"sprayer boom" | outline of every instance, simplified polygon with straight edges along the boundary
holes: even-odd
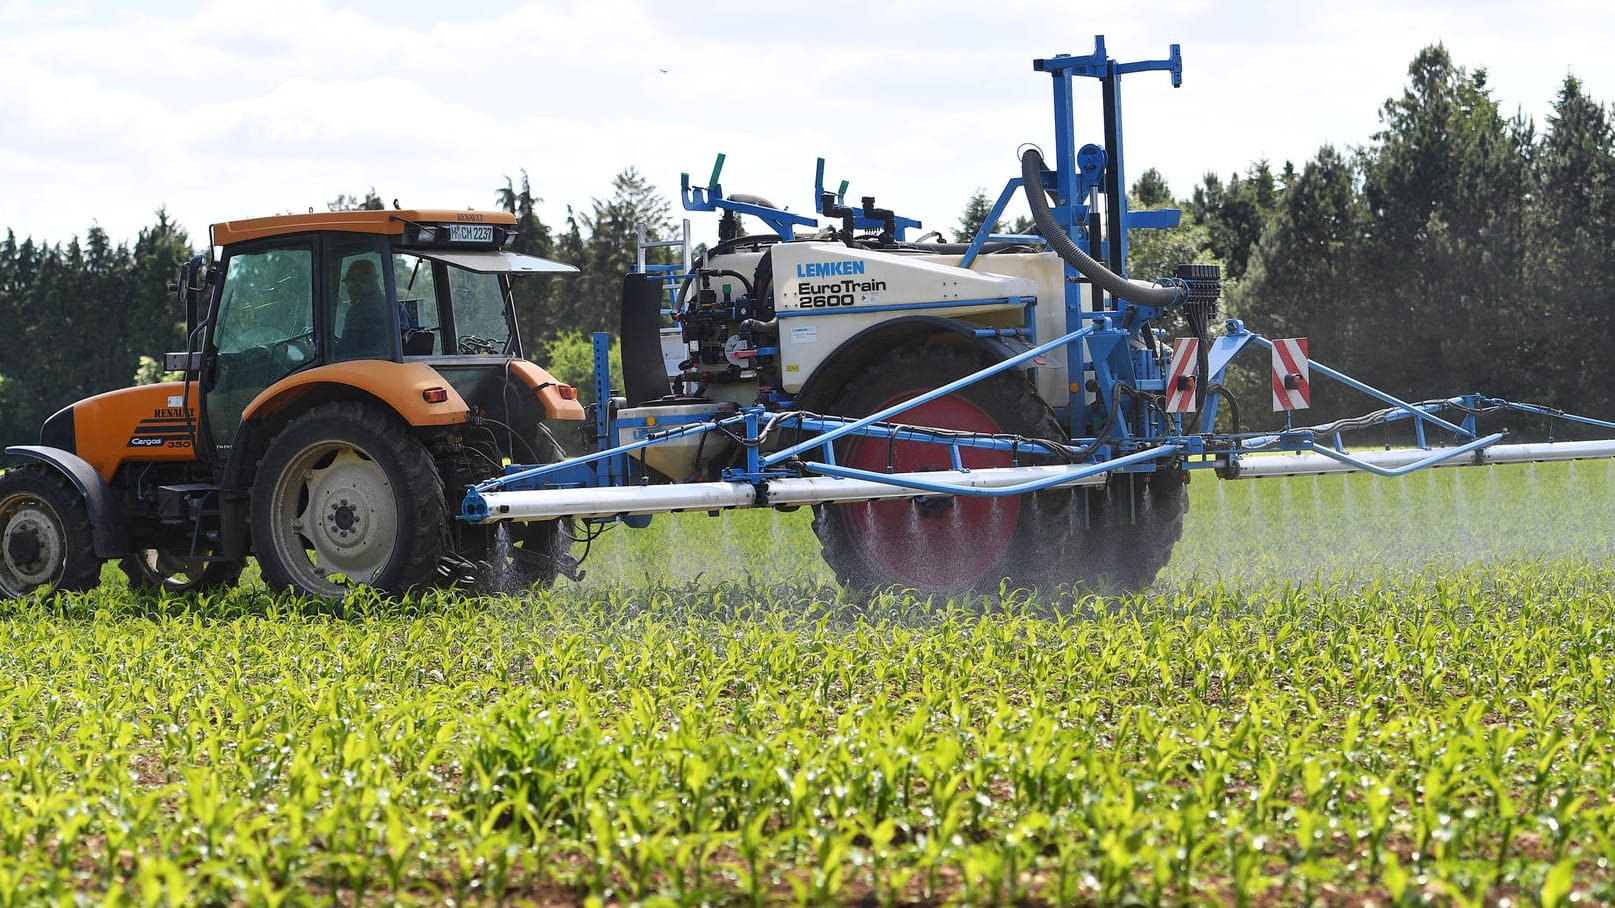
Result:
[[[465,517],[474,521],[527,521],[563,518],[598,518],[769,507],[793,510],[798,507],[836,503],[908,499],[946,495],[1010,496],[1043,489],[1103,485],[1106,480],[1102,468],[1060,466],[1030,466],[1015,468],[990,468],[972,471],[929,471],[896,475],[880,480],[827,476],[631,487],[472,492],[465,503]]]

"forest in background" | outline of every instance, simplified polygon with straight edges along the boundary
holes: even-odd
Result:
[[[1223,313],[1270,337],[1307,336],[1313,357],[1407,400],[1474,391],[1605,417],[1615,416],[1615,393],[1598,363],[1615,332],[1615,142],[1609,106],[1588,96],[1574,77],[1564,79],[1545,124],[1505,114],[1482,69],[1459,67],[1439,44],[1415,56],[1402,94],[1383,103],[1380,130],[1359,147],[1324,146],[1303,163],[1252,162],[1242,174],[1209,174],[1186,196],[1176,197],[1157,171],[1145,171],[1130,189],[1134,207],[1180,207],[1183,225],[1172,231],[1137,231],[1131,239],[1131,276],[1152,279],[1190,260],[1221,264],[1225,282]],[[98,226],[64,243],[19,239],[12,224],[0,245],[0,319],[13,327],[0,352],[0,444],[32,443],[49,413],[82,397],[130,384],[144,357],[184,348],[182,315],[167,288],[181,263],[195,253],[188,234],[161,211],[133,243],[115,243]],[[664,236],[671,224],[670,203],[631,167],[615,177],[609,193],[552,227],[537,217],[535,194],[525,173],[491,190],[494,204],[518,216],[519,250],[575,264],[582,273],[570,279],[517,281],[520,328],[533,358],[576,359],[577,337],[617,327],[621,277],[633,265],[637,222]],[[1261,425],[1269,408],[1259,377],[1267,364],[1247,359],[1247,419]],[[1361,397],[1345,400],[1321,383],[1313,395],[1317,420],[1366,409]],[[986,217],[989,201],[979,189],[964,205],[955,235],[969,235]],[[329,208],[382,207],[375,190],[361,197],[340,195]]]

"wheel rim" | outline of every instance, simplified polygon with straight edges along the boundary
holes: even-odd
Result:
[[[30,494],[14,494],[0,502],[0,582],[11,595],[23,595],[40,587],[52,585],[59,577],[66,561],[66,532],[60,519],[41,498]]]
[[[273,519],[271,538],[280,560],[302,588],[338,595],[374,581],[391,560],[398,544],[399,514],[393,487],[381,465],[361,450],[345,443],[330,442],[311,446],[292,459],[275,484],[270,508]]]
[[[926,591],[972,587],[999,563],[1012,540],[1021,508],[1017,497],[958,496],[953,498],[869,502],[840,506],[847,529],[857,541],[874,576]],[[948,447],[916,442],[890,444],[882,438],[860,436],[848,443],[840,462],[857,469],[884,472],[890,462],[898,472],[953,469]],[[994,435],[1002,431],[996,419],[966,397],[955,393],[898,414],[897,421]],[[959,459],[968,469],[1008,466],[1012,460],[1008,452],[962,448]],[[893,396],[876,409],[884,409],[919,394],[914,390]]]

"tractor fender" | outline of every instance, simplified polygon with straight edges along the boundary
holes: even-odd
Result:
[[[244,408],[242,421],[259,421],[295,405],[305,397],[335,388],[356,390],[383,402],[413,427],[454,425],[466,421],[470,409],[461,396],[440,373],[425,363],[415,362],[400,363],[381,360],[354,360],[323,365],[296,372],[265,389]],[[428,392],[443,391],[441,400],[433,401],[426,398]]]
[[[372,401],[390,409],[411,427],[418,429],[458,425],[469,420],[470,407],[444,376],[425,363],[358,360],[323,365],[297,372],[266,388],[243,409],[241,426],[223,471],[223,488],[244,489],[250,486],[258,461],[272,439],[290,417],[309,408],[333,400]],[[443,391],[442,401],[427,400],[429,392]],[[235,506],[228,495],[224,501],[227,511]]]
[[[577,400],[575,391],[555,377],[548,371],[529,361],[517,359],[511,361],[509,368],[510,374],[518,378],[534,392],[543,406],[547,418],[559,420],[584,420],[585,412],[581,403]]]
[[[56,469],[72,483],[82,496],[93,528],[94,547],[97,556],[107,558],[128,554],[128,529],[122,517],[120,498],[91,464],[74,453],[60,448],[40,445],[16,445],[4,448],[7,455],[40,461]]]
[[[921,343],[952,344],[979,349],[996,363],[1030,349],[1031,344],[1020,337],[978,336],[979,324],[940,316],[907,316],[886,321],[868,328],[850,337],[825,358],[804,383],[794,405],[799,409],[820,411],[832,404],[845,386],[871,364],[898,347]]]

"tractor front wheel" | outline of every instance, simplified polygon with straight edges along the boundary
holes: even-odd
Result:
[[[58,470],[42,464],[31,464],[11,469],[0,476],[0,598],[15,599],[37,592],[86,590],[98,585],[102,560],[95,555],[93,529],[82,495]]]
[[[343,597],[363,585],[396,595],[432,582],[444,552],[448,515],[441,479],[426,448],[395,415],[372,404],[327,403],[294,418],[276,437],[261,459],[251,495],[252,540],[264,580],[273,589],[329,598]]]

